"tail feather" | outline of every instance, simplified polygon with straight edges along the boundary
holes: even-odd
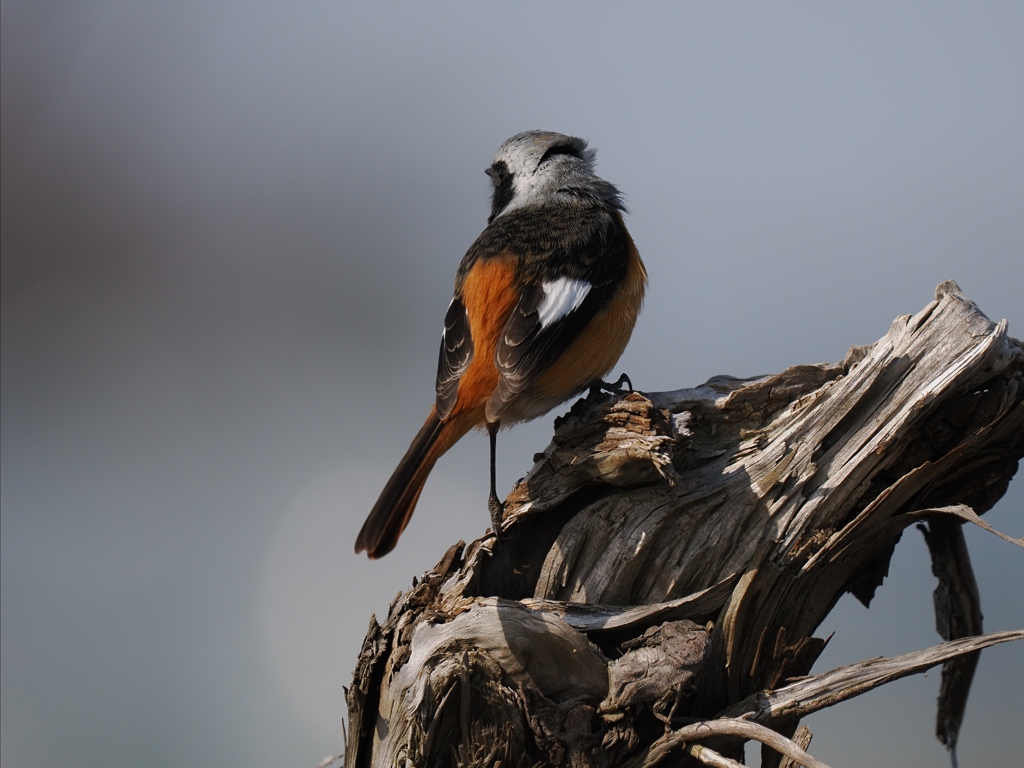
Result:
[[[426,481],[437,459],[472,427],[473,420],[457,417],[441,422],[433,409],[384,488],[358,534],[355,544],[355,553],[365,551],[371,559],[380,558],[393,550],[410,519]]]

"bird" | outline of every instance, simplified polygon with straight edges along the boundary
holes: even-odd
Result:
[[[490,442],[490,492],[488,502],[494,534],[498,536],[504,509],[495,489],[496,437],[498,429],[536,418],[601,381],[617,362],[633,332],[647,286],[647,272],[622,216],[627,211],[618,188],[594,173],[596,153],[584,139],[555,132],[534,130],[515,134],[500,146],[486,172],[492,183],[491,209],[485,228],[466,253],[457,269],[453,296],[445,314],[437,368],[435,400],[428,416],[382,491],[356,538],[355,551],[376,560],[393,550],[410,519],[431,470],[439,458],[473,428],[485,428]]]

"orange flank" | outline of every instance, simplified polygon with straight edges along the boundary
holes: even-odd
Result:
[[[459,381],[457,400],[450,418],[461,412],[473,410],[477,412],[477,420],[474,425],[482,426],[485,420],[484,407],[497,386],[499,375],[494,363],[497,342],[501,338],[504,327],[516,303],[518,293],[514,287],[515,269],[513,260],[503,255],[476,262],[462,282],[461,298],[467,312],[474,349],[473,357]]]

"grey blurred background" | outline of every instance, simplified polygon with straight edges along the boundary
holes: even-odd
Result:
[[[598,148],[599,171],[627,194],[630,227],[652,275],[648,303],[620,368],[646,391],[695,385],[716,374],[751,375],[843,357],[849,345],[877,340],[896,316],[923,308],[939,282],[952,278],[992,317],[1024,337],[1024,6],[1020,3],[674,4],[375,4],[117,0],[2,0],[2,750],[3,766],[311,766],[342,747],[343,697],[368,620],[458,539],[474,539],[486,528],[486,438],[473,434],[442,460],[396,553],[374,564],[350,551],[359,525],[430,404],[440,325],[459,258],[486,222],[489,160],[502,139],[539,127],[585,136]],[[932,734],[939,675],[934,670],[811,717],[814,754],[835,765],[944,766],[945,756]],[[933,645],[932,578],[921,535],[909,530],[870,611],[845,598],[820,632],[836,633],[816,669]],[[961,766],[1008,765],[1024,755],[1024,643],[984,652],[962,735]],[[968,530],[989,631],[1024,625],[1024,556],[1002,540]],[[499,444],[499,480],[506,491],[548,441],[553,415],[510,432]],[[988,520],[1014,536],[1022,533],[1023,482],[1019,478]]]

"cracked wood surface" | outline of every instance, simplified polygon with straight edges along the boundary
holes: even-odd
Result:
[[[921,313],[895,319],[887,335],[871,346],[853,348],[841,363],[797,366],[776,375],[744,380],[718,376],[700,387],[670,392],[588,396],[557,421],[553,440],[509,496],[499,545],[491,535],[465,546],[460,542],[393,604],[383,625],[372,620],[348,694],[349,724],[345,765],[621,765],[655,753],[659,765],[692,765],[701,749],[678,749],[668,736],[690,721],[734,716],[750,698],[783,692],[788,681],[806,676],[825,643],[812,634],[846,591],[869,603],[905,528],[926,525],[941,594],[936,597],[937,620],[948,640],[982,632],[979,599],[958,527],[964,520],[989,528],[979,517],[1002,496],[1024,453],[1024,353],[1003,324],[992,322],[951,283],[944,283]],[[946,648],[943,692],[937,729],[946,746],[954,747],[970,682],[979,641]],[[742,760],[742,737],[717,736],[705,743],[704,759]],[[851,678],[832,677],[817,709],[859,691]],[[793,735],[808,708],[764,721],[784,738]],[[896,670],[917,671],[921,660],[897,657]],[[1017,556],[1021,540],[1006,536],[1008,557]]]

